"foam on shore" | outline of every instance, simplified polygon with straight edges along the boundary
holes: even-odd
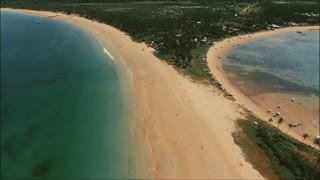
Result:
[[[115,60],[113,56],[106,50],[107,49],[103,47],[103,49],[104,53],[105,53],[114,61]]]

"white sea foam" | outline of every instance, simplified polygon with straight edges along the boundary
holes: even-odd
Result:
[[[104,53],[106,53],[113,61],[114,59],[114,58],[104,47],[103,49]]]

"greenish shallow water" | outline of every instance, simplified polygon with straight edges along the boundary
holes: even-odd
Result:
[[[103,47],[94,40],[90,35],[78,28],[66,23],[56,20],[6,12],[1,12],[1,178],[89,178],[128,178],[131,164],[129,127],[126,121],[126,104],[120,92],[119,78],[113,62],[103,51]]]
[[[238,84],[243,87],[244,91],[257,93],[270,92],[279,92],[298,93],[308,95],[315,94],[313,95],[319,96],[319,31],[304,31],[300,34],[294,31],[279,34],[274,36],[251,41],[241,44],[241,45],[231,49],[226,55],[226,61],[224,61],[224,69],[234,83]]]

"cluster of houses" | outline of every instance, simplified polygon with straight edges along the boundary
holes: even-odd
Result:
[[[159,11],[153,11],[152,14],[156,16],[171,16],[171,18],[173,18],[177,16],[181,16],[183,13],[183,11],[173,7],[170,7],[163,9]]]
[[[282,27],[281,26],[274,24],[268,24],[267,27],[267,29],[274,29]]]
[[[301,13],[301,15],[309,17],[319,17],[319,13],[315,13],[311,12],[312,13]],[[296,14],[298,14],[297,12]]]

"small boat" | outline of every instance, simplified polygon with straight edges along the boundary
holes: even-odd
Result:
[[[297,33],[302,34],[302,32],[301,31],[297,31]]]
[[[37,24],[41,24],[41,22],[39,21],[37,21]]]

